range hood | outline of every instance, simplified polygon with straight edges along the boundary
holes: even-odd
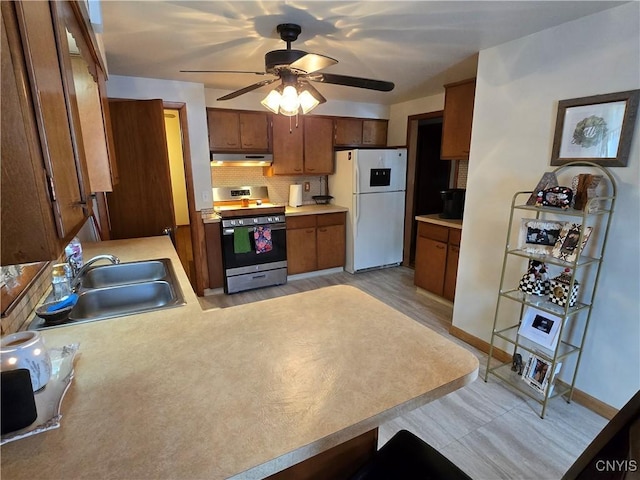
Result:
[[[256,154],[243,154],[221,153],[211,153],[211,167],[234,166],[268,166],[272,164],[273,158],[272,153]]]

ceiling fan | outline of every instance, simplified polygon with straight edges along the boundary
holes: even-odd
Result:
[[[301,31],[301,27],[296,24],[285,23],[277,25],[277,31],[288,48],[276,50],[265,53],[265,72],[242,71],[206,70],[180,70],[189,73],[251,73],[259,75],[273,75],[274,78],[263,80],[223,96],[216,100],[220,101],[229,100],[275,82],[281,79],[281,85],[270,93],[261,103],[267,108],[275,113],[280,113],[290,116],[297,114],[299,108],[305,113],[326,100],[310,82],[315,82],[347,86],[387,92],[393,90],[394,83],[385,81],[335,74],[323,73],[319,71],[339,62],[328,56],[291,49],[291,43],[296,41]]]

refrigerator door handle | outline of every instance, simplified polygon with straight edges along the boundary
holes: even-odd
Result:
[[[355,210],[353,224],[353,239],[357,238],[357,229],[360,213],[360,195],[355,195]]]
[[[354,178],[353,193],[359,194],[361,189],[360,190],[359,175],[359,167],[357,161],[354,164]]]

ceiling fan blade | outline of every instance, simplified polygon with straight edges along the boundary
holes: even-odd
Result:
[[[338,63],[338,61],[330,57],[322,55],[310,53],[307,54],[290,64],[289,68],[296,70],[299,70],[305,73],[312,73]]]
[[[266,72],[247,71],[225,70],[180,70],[181,73],[234,73],[250,74],[261,75],[265,75],[268,73]]]
[[[308,89],[312,96],[322,104],[326,102],[327,101],[325,97],[309,82],[307,80],[301,79],[299,81],[304,87]]]
[[[259,88],[263,86],[268,85],[280,79],[275,77],[274,79],[270,79],[261,81],[243,88],[239,90],[233,92],[217,99],[217,101],[222,101],[232,99],[249,92]]]
[[[306,78],[312,81],[353,87],[362,88],[386,92],[391,91],[395,87],[394,83],[385,81],[348,76],[342,75],[322,73],[315,73],[317,74],[307,75]]]

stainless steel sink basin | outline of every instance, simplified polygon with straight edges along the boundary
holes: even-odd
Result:
[[[69,314],[69,321],[74,323],[92,321],[134,314],[183,305],[184,303],[181,293],[178,295],[175,288],[168,281],[152,281],[87,290],[80,295],[76,304]]]
[[[171,264],[168,259],[155,260],[122,263],[95,267],[86,272],[79,282],[79,286],[80,290],[87,289],[101,288],[134,283],[162,280],[168,277]]]
[[[166,259],[132,262],[93,267],[84,274],[78,285],[78,300],[66,319],[53,323],[36,317],[28,327],[31,331],[136,314],[180,306],[186,304],[170,259]]]

